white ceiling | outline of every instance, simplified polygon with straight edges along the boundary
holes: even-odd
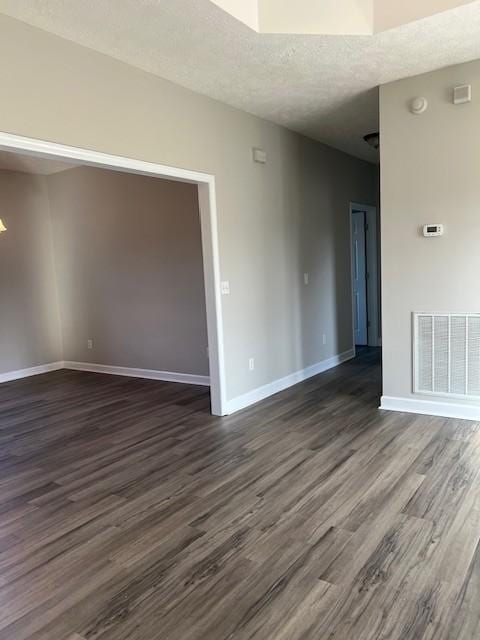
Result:
[[[313,36],[257,34],[208,0],[45,0],[0,0],[0,11],[29,23],[249,112],[273,121],[365,159],[376,161],[378,155],[363,142],[362,135],[378,129],[378,110],[377,85],[390,81],[480,57],[480,0],[404,26],[371,36]]]
[[[471,2],[476,0],[410,0],[338,0],[210,0],[251,28],[260,33],[355,35],[369,35],[416,21]]]
[[[79,165],[73,162],[69,163],[61,161],[46,159],[10,152],[0,151],[0,170],[15,171],[39,175],[49,175],[63,171]]]

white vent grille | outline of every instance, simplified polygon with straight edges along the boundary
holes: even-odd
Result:
[[[425,394],[480,398],[480,314],[433,314],[413,313],[414,329],[413,333],[414,367],[414,392]]]

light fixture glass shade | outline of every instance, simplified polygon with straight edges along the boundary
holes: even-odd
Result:
[[[0,233],[6,231],[7,229],[2,220],[1,218],[0,220]]]
[[[365,135],[363,138],[367,144],[368,144],[375,149],[379,149],[380,141],[379,131]]]

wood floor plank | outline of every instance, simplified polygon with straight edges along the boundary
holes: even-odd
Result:
[[[0,385],[0,640],[227,640],[476,640],[480,639],[480,425],[473,422],[378,411],[380,372],[378,349],[364,349],[357,358],[229,417],[210,416],[208,388],[72,371],[59,371]]]

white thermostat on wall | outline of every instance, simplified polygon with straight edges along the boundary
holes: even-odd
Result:
[[[429,237],[442,236],[444,232],[444,228],[443,224],[426,224],[423,228],[423,234],[425,237]]]

